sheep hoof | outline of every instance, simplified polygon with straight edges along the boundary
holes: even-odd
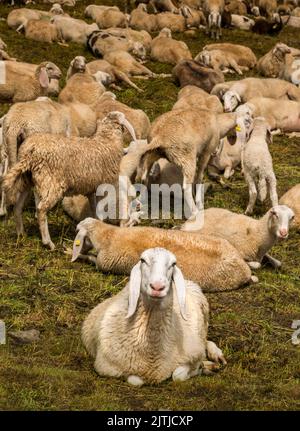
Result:
[[[206,347],[207,353],[208,358],[214,362],[215,364],[219,364],[227,365],[227,362],[224,356],[222,351],[215,343],[211,341],[207,341]]]
[[[55,249],[55,246],[53,242],[51,241],[46,241],[48,242],[43,242],[44,245],[50,248],[51,252],[52,251]]]
[[[259,280],[257,276],[252,275],[250,278],[250,282],[251,284],[255,284],[259,282]]]
[[[128,377],[127,380],[128,383],[134,386],[138,386],[139,387],[143,385],[144,383],[144,382],[140,377],[133,375],[132,375]]]
[[[1,210],[3,209],[0,209],[0,217],[8,215],[7,214],[7,210],[5,209]]]
[[[176,368],[173,373],[172,376],[173,381],[184,381],[188,379],[189,379],[189,368],[187,365],[183,365]]]
[[[255,269],[253,270],[261,268],[261,263],[259,262],[254,261],[252,262],[247,262],[249,267],[252,269]]]
[[[216,371],[217,373],[220,369],[219,365],[217,363],[210,361],[202,361],[203,367],[201,371],[201,374],[207,376],[211,376],[215,374]]]

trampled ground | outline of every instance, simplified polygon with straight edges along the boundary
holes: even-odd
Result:
[[[63,244],[71,245],[76,227],[58,205],[49,215],[49,225],[52,238],[57,245],[56,251],[50,252],[42,247],[32,204],[24,214],[27,237],[18,241],[11,215],[0,223],[0,319],[5,320],[8,330],[37,328],[41,331],[41,342],[27,346],[15,346],[9,339],[7,345],[0,347],[0,409],[42,410],[71,409],[105,410],[174,409],[210,410],[300,409],[300,349],[291,344],[292,320],[300,320],[300,233],[292,233],[289,239],[274,248],[273,255],[283,261],[283,268],[277,272],[266,266],[258,274],[260,281],[257,285],[229,293],[208,294],[211,311],[209,335],[224,351],[229,365],[214,377],[199,377],[178,385],[169,380],[158,387],[131,388],[121,380],[97,377],[91,361],[80,342],[80,329],[84,318],[97,303],[111,296],[124,287],[127,277],[100,274],[93,266],[79,262],[72,265],[63,252]],[[8,52],[20,60],[37,63],[46,59],[55,62],[65,74],[71,59],[76,55],[85,55],[89,60],[93,58],[86,48],[71,43],[69,48],[30,41],[7,27],[6,22],[0,20],[0,35],[8,45]],[[143,108],[151,119],[170,109],[176,98],[178,89],[171,79],[138,81],[144,92],[141,96],[135,90],[124,87],[117,95],[118,99],[135,108]],[[300,181],[300,140],[278,136],[271,147],[280,196],[292,186]],[[225,188],[215,183],[206,198],[206,207],[217,206],[243,212],[247,204],[248,190],[239,172]],[[265,53],[279,40],[300,49],[299,30],[284,30],[277,39],[235,30],[225,30],[223,40],[248,45],[259,56]],[[209,41],[202,30],[194,39],[177,36],[187,42],[194,55]],[[81,1],[69,12],[76,17],[82,17],[87,1]],[[170,72],[171,67],[149,61],[148,66],[155,72]],[[267,206],[257,206],[255,216],[259,217],[266,211]],[[10,8],[0,5],[1,17],[6,17]],[[121,1],[116,2],[103,0],[94,3],[123,5]],[[1,116],[7,111],[8,106],[1,105]],[[39,5],[34,7],[49,9],[47,5]]]

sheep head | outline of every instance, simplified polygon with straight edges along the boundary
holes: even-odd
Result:
[[[83,56],[76,56],[70,63],[70,67],[71,67],[74,73],[84,73],[86,70],[86,58]]]
[[[50,62],[43,62],[37,67],[36,71],[36,75],[42,88],[48,88],[51,79],[60,79],[61,75],[62,75],[61,71],[54,63]]]
[[[234,111],[241,101],[241,97],[240,96],[236,91],[229,90],[225,92],[224,96],[223,94],[224,107],[224,111],[226,112],[230,112]]]
[[[103,121],[108,120],[112,122],[116,123],[126,128],[134,141],[136,141],[137,140],[135,132],[133,127],[131,123],[126,119],[125,114],[119,111],[111,111],[105,118]]]
[[[176,265],[176,258],[174,254],[167,250],[162,248],[153,248],[144,251],[141,256],[139,261],[131,270],[129,285],[129,301],[127,318],[130,318],[135,313],[140,295],[142,295],[144,301],[148,304],[161,307],[165,300],[170,294],[173,282],[175,287],[181,314],[184,319],[186,319],[185,310],[185,299],[186,295],[185,282],[182,272]]]
[[[277,239],[287,239],[289,232],[289,227],[295,216],[295,215],[292,209],[285,205],[276,205],[269,210],[268,215],[268,227],[270,232],[275,235]]]

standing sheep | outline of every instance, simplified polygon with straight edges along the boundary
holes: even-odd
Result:
[[[72,258],[73,262],[79,258],[95,263],[100,271],[118,274],[129,274],[132,267],[138,263],[141,254],[145,249],[153,247],[166,247],[172,252],[177,254],[178,264],[182,270],[184,277],[198,283],[204,291],[216,292],[235,289],[256,279],[251,276],[251,270],[235,248],[224,239],[209,236],[197,236],[192,233],[175,230],[169,230],[144,226],[131,228],[113,226],[92,218],[87,218],[77,225],[78,234],[74,240]],[[97,257],[88,253],[93,247],[96,251]]]
[[[222,34],[221,27],[222,15],[225,8],[225,4],[224,0],[204,0],[203,5],[204,12],[206,16],[207,22],[207,26],[206,33],[212,38],[219,39]]]
[[[205,369],[204,362],[207,357],[217,363],[227,364],[222,352],[213,342],[207,340],[209,309],[208,302],[197,284],[185,280],[177,264],[175,255],[163,248],[156,248],[143,251],[138,263],[132,268],[129,282],[124,289],[115,296],[103,302],[93,309],[84,322],[82,329],[82,340],[87,350],[95,360],[94,366],[99,375],[114,377],[125,377],[128,383],[139,387],[145,383],[159,383],[171,377],[176,381],[184,381],[199,374],[199,367]]]
[[[118,180],[120,162],[123,154],[123,144],[121,127],[128,124],[123,114],[118,112],[112,112],[99,124],[95,135],[91,138],[67,138],[46,134],[37,134],[29,137],[20,148],[19,160],[10,170],[3,180],[3,189],[7,196],[8,203],[15,204],[14,210],[18,235],[22,235],[24,231],[22,216],[22,212],[27,196],[34,185],[37,199],[37,216],[43,244],[49,246],[52,251],[55,247],[49,235],[47,220],[47,212],[52,208],[66,195],[73,195],[82,194],[88,196],[94,213],[95,203],[94,193],[100,184],[116,184]]]
[[[253,129],[249,139],[245,146],[242,154],[244,174],[246,182],[249,188],[249,202],[245,214],[250,216],[253,212],[254,206],[258,195],[261,202],[264,202],[269,191],[272,206],[278,205],[278,197],[276,187],[276,179],[273,168],[272,159],[268,146],[272,141],[270,131],[264,117],[255,117],[253,125]]]

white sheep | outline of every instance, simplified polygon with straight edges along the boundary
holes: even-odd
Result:
[[[82,20],[73,18],[59,15],[55,15],[51,20],[51,21],[56,27],[61,37],[64,42],[74,42],[80,44],[86,45],[89,36],[95,31],[99,30],[97,23],[89,24]]]
[[[160,32],[158,36],[152,40],[151,47],[151,59],[153,60],[175,65],[181,60],[188,59],[192,59],[192,56],[188,47],[183,41],[179,41],[172,38],[172,32],[167,28],[163,28]]]
[[[295,217],[291,227],[295,227],[299,229],[300,227],[300,184],[297,184],[290,189],[280,198],[279,203],[282,205],[286,205],[288,206],[294,211]]]
[[[261,218],[257,220],[242,214],[238,214],[225,209],[217,208],[211,208],[204,210],[203,217],[204,222],[202,226],[189,220],[180,228],[185,231],[192,231],[204,235],[214,235],[228,240],[239,252],[252,269],[257,269],[261,267],[261,263],[264,257],[271,263],[273,267],[278,268],[281,266],[281,262],[267,254],[276,243],[288,237],[290,225],[294,218],[294,213],[292,209],[285,205],[278,205],[273,207]]]
[[[272,141],[271,133],[268,125],[263,117],[255,117],[253,124],[253,129],[249,139],[244,147],[242,157],[245,180],[249,188],[249,202],[245,214],[249,215],[253,213],[253,209],[258,195],[261,202],[264,202],[269,191],[272,206],[278,205],[278,197],[276,187],[276,179],[273,168],[272,159],[268,146]]]
[[[250,29],[254,26],[255,22],[253,19],[248,18],[248,17],[235,14],[231,14],[231,24],[232,26],[241,30],[252,30]]]
[[[223,11],[224,13],[225,4],[224,0],[203,0],[203,7],[205,15],[206,15],[207,23],[206,33],[212,38],[219,39],[222,34],[221,25],[222,17]]]
[[[192,282],[185,280],[177,264],[175,255],[164,248],[154,248],[143,251],[138,263],[132,268],[129,282],[123,290],[113,297],[96,306],[85,320],[82,329],[82,340],[88,352],[95,359],[94,368],[100,376],[124,377],[130,385],[140,386],[146,383],[159,383],[171,377],[176,381],[184,381],[199,374],[199,369],[204,368],[206,357],[216,363],[227,364],[222,352],[213,342],[207,340],[209,309],[208,303],[199,286]]]

